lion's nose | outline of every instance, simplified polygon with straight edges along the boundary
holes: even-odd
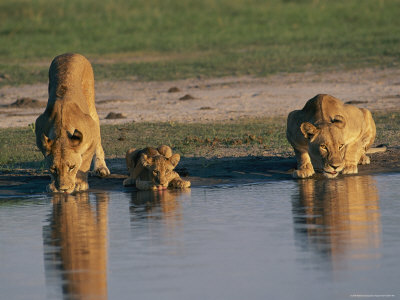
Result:
[[[158,183],[162,185],[165,185],[167,182],[166,178],[160,178]]]
[[[69,188],[67,185],[63,184],[61,184],[59,188],[59,191],[62,192],[67,192]]]
[[[335,170],[341,165],[339,164],[330,164],[330,168],[331,167]]]

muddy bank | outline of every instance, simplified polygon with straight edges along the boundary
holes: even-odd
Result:
[[[296,165],[295,157],[281,157],[277,156],[265,157],[256,157],[252,156],[244,157],[231,157],[227,156],[222,158],[183,158],[178,166],[177,170],[183,178],[192,182],[192,187],[223,185],[232,184],[234,185],[279,180],[293,180],[291,174]],[[0,173],[0,196],[13,196],[46,193],[46,186],[50,181],[49,175],[45,173],[39,173],[35,170],[16,170],[11,173]],[[127,172],[124,159],[108,159],[107,163],[112,173],[113,174],[106,178],[89,177],[90,191],[125,191],[129,192],[136,189],[133,187],[122,187],[122,180],[127,177]],[[400,147],[391,147],[384,153],[378,153],[371,155],[371,165],[359,166],[359,175],[365,175],[383,173],[400,172]],[[318,174],[312,177],[317,180],[329,180]]]

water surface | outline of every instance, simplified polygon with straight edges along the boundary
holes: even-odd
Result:
[[[400,295],[398,280],[400,276],[398,252],[400,248],[399,221],[400,210],[399,193],[400,174],[383,174],[371,176],[349,176],[332,180],[318,179],[279,181],[242,185],[193,188],[188,192],[166,191],[157,193],[128,191],[122,192],[81,193],[74,195],[35,195],[27,197],[0,196],[0,290],[4,299],[58,299],[62,298],[159,299],[347,299],[354,295]]]

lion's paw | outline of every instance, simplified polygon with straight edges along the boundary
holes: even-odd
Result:
[[[182,179],[182,188],[189,188],[191,186],[191,182],[189,181],[183,181]]]
[[[89,187],[88,183],[85,181],[79,181],[81,182],[76,182],[75,187],[75,191],[84,191],[88,189]]]
[[[93,170],[92,174],[98,177],[105,177],[111,174],[110,173],[110,172],[108,168],[106,167],[108,166],[101,166],[99,167],[94,170]]]
[[[312,176],[316,172],[312,169],[298,169],[300,170],[295,170],[292,174],[293,178],[307,178]]]
[[[50,193],[54,192],[58,192],[58,189],[56,187],[54,182],[51,182],[50,184],[46,186],[46,191]]]
[[[362,155],[360,159],[359,164],[365,165],[370,164],[370,159],[367,155],[363,154],[365,155]]]
[[[170,182],[169,187],[173,188],[180,189],[190,188],[191,184],[191,182],[190,181],[186,181],[179,178],[180,179],[175,179]]]
[[[357,165],[346,165],[343,170],[342,173],[343,174],[357,174],[358,172],[358,170]]]

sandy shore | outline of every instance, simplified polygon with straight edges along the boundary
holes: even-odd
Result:
[[[163,121],[186,122],[209,122],[251,117],[284,116],[293,110],[302,108],[305,102],[317,94],[324,93],[330,94],[344,101],[356,101],[358,106],[367,108],[374,111],[379,110],[400,110],[400,69],[365,69],[359,70],[323,73],[302,73],[273,75],[265,78],[241,77],[236,78],[200,79],[191,79],[168,82],[140,82],[134,81],[96,82],[96,104],[101,124],[117,124],[134,121],[139,122],[154,122]],[[34,122],[37,117],[44,109],[43,107],[47,101],[47,84],[36,84],[13,87],[4,87],[0,89],[0,128],[9,127],[22,127]],[[39,107],[35,108],[29,105],[21,105],[17,107],[9,105],[21,98],[31,98],[39,101]],[[119,119],[105,119],[110,112],[121,113],[127,118]],[[179,100],[188,94],[195,99]],[[179,92],[167,92],[172,87],[178,88]]]

